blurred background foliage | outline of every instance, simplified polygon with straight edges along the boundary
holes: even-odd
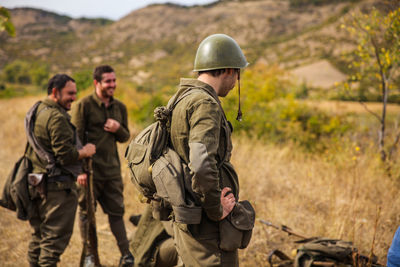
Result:
[[[262,64],[259,64],[244,71],[242,78],[241,103],[243,115],[243,121],[237,121],[235,111],[238,106],[238,93],[232,93],[222,100],[224,108],[227,112],[227,117],[232,123],[234,127],[234,132],[243,133],[250,137],[255,137],[263,140],[281,143],[286,142],[292,142],[313,151],[325,148],[324,142],[330,138],[336,138],[342,135],[352,127],[346,122],[346,117],[333,114],[308,105],[302,101],[305,93],[302,85],[295,84],[288,73],[277,67],[268,67]]]
[[[381,57],[387,69],[395,69],[393,64],[398,64],[399,60],[395,36],[399,35],[399,8],[389,4],[375,3],[376,9],[362,6],[363,1],[351,0],[337,0],[333,3],[341,7],[315,24],[306,25],[298,31],[284,28],[287,18],[279,14],[266,20],[273,26],[267,39],[250,41],[241,46],[252,65],[242,72],[241,83],[241,105],[243,113],[243,122],[237,122],[238,94],[236,87],[222,102],[228,118],[233,123],[235,135],[243,135],[266,142],[282,143],[289,142],[310,151],[321,151],[345,138],[352,138],[356,135],[375,136],[373,119],[364,114],[341,111],[324,107],[323,101],[381,101],[378,75],[365,37],[361,38],[362,29],[356,29],[351,19],[356,17],[352,10],[360,3],[358,19],[363,28],[383,33],[382,29],[388,29],[387,33],[377,37],[384,44]],[[95,62],[110,63],[116,69],[118,85],[116,94],[128,107],[129,117],[136,127],[142,128],[153,121],[153,111],[156,106],[165,105],[177,89],[180,77],[197,77],[191,70],[196,46],[188,44],[192,39],[184,34],[166,35],[155,42],[143,38],[132,41],[135,35],[124,33],[125,39],[114,46],[101,41],[102,36],[96,36],[97,40],[79,48],[68,45],[85,35],[91,36],[97,32],[105,34],[103,30],[116,24],[123,28],[122,22],[128,23],[133,14],[117,22],[101,19],[74,19],[42,11],[35,11],[53,28],[49,30],[38,25],[29,25],[23,29],[29,42],[12,42],[11,37],[0,36],[0,40],[8,40],[0,47],[9,53],[7,60],[1,64],[0,81],[0,97],[13,97],[46,92],[46,83],[50,76],[65,69],[76,81],[80,98],[94,91],[92,73]],[[322,59],[326,60],[348,77],[345,81],[329,88],[320,88],[295,78],[291,70],[306,63]],[[296,16],[306,16],[309,9],[317,10],[333,4],[330,0],[288,0],[289,10]],[[398,69],[393,71],[388,102],[397,104],[400,100],[400,77]],[[397,131],[397,115],[388,114],[388,128]],[[337,42],[344,42],[349,48],[337,57],[335,50]],[[39,35],[47,31],[46,37],[51,46],[43,48]],[[191,9],[171,4],[164,7],[178,11]],[[223,17],[217,17],[213,25],[224,25],[229,33],[230,28],[223,23]],[[72,31],[64,26],[73,23],[82,27],[77,31]],[[216,8],[227,1],[219,1],[203,8]],[[309,41],[313,46],[318,42],[323,48],[308,49]],[[240,29],[251,30],[258,25],[250,24]],[[276,56],[272,57],[267,52],[274,52]],[[30,9],[18,12],[34,12]],[[63,68],[58,65],[57,61],[62,63]],[[30,54],[24,51],[34,51]]]

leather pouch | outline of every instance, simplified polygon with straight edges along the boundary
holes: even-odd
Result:
[[[252,234],[252,229],[254,228],[255,218],[255,211],[249,201],[245,200],[237,203],[232,211],[225,219],[221,221],[219,225],[220,239],[220,249],[227,251],[233,251],[237,249],[242,249],[247,247],[250,241]]]

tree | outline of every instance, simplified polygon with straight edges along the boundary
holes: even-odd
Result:
[[[364,84],[368,84],[371,88],[379,93],[382,104],[382,112],[378,114],[369,110],[365,103],[360,100],[360,103],[374,116],[378,119],[380,126],[378,141],[380,157],[383,162],[390,160],[394,148],[400,140],[400,132],[396,137],[394,143],[390,146],[385,145],[386,125],[386,111],[389,94],[394,91],[396,84],[394,82],[399,74],[398,68],[400,61],[400,9],[399,4],[392,3],[385,7],[390,7],[389,11],[380,11],[375,8],[371,10],[353,14],[347,25],[341,26],[346,29],[355,37],[357,44],[357,48],[353,54],[354,58],[350,66],[356,71],[351,77],[351,82],[359,82]]]
[[[9,11],[4,7],[0,6],[0,32],[5,31],[11,36],[15,36],[15,29],[13,24],[11,21],[11,17]]]

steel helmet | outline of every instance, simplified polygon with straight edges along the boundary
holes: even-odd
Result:
[[[197,51],[194,63],[194,71],[202,71],[219,69],[232,68],[245,68],[249,64],[246,59],[241,49],[235,40],[229,36],[224,34],[213,34],[204,39],[200,44]]]

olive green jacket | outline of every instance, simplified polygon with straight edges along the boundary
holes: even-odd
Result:
[[[196,79],[181,79],[180,88],[177,94],[182,94],[190,90],[196,89],[196,92],[192,93],[181,100],[177,105],[173,111],[171,126],[171,142],[174,149],[189,167],[192,175],[192,189],[200,198],[201,204],[208,218],[214,221],[218,221],[222,215],[222,207],[220,201],[221,188],[230,187],[237,200],[238,199],[239,189],[238,177],[233,167],[230,162],[232,148],[231,137],[231,127],[226,118],[215,90],[211,86]]]
[[[70,117],[66,110],[57,103],[48,98],[46,98],[38,107],[36,114],[36,119],[34,129],[34,134],[38,141],[47,152],[54,155],[57,168],[60,168],[62,174],[73,174],[62,166],[65,166],[75,164],[80,164],[78,160],[79,154],[76,144],[77,144],[75,128],[70,121]],[[26,154],[31,161],[33,166],[33,173],[46,173],[46,169],[47,161],[39,157],[34,151],[32,147],[29,144]]]
[[[120,177],[120,162],[116,142],[125,142],[129,139],[130,135],[128,127],[127,111],[125,105],[116,99],[111,99],[109,106],[105,107],[104,103],[100,99],[95,92],[94,93],[80,100],[72,109],[72,123],[76,126],[79,136],[84,143],[92,143],[96,145],[96,152],[93,158],[93,163],[94,179],[103,179]],[[120,123],[120,128],[114,133],[108,132],[104,130],[104,124],[108,118],[112,118]]]

